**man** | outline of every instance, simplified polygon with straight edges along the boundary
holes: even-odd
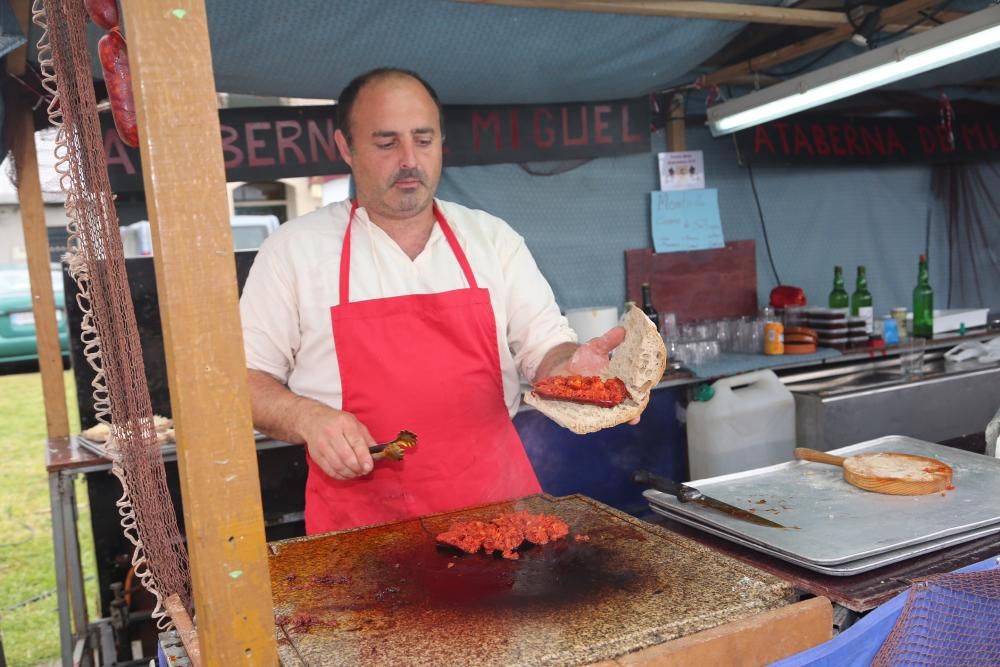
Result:
[[[395,520],[537,493],[540,487],[510,420],[519,403],[519,373],[530,380],[564,372],[595,373],[608,363],[608,353],[625,335],[620,328],[581,347],[561,315],[552,293],[520,237],[500,219],[433,197],[441,175],[444,133],[440,104],[432,88],[413,72],[381,68],[358,77],[345,88],[338,101],[337,146],[352,171],[357,200],[336,203],[285,224],[261,248],[243,291],[241,309],[255,427],[272,437],[307,446],[306,529],[310,534]],[[368,448],[393,438],[403,428],[417,433],[419,444],[402,462],[382,461],[375,467]]]

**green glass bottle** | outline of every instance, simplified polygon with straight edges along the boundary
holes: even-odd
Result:
[[[856,289],[851,296],[851,312],[852,316],[864,318],[866,333],[871,334],[873,330],[874,319],[873,314],[873,299],[867,285],[866,271],[864,266],[858,266],[857,273]]]
[[[913,291],[913,336],[931,338],[933,334],[933,290],[929,282],[929,276],[928,261],[926,255],[921,255],[919,260],[918,281]]]
[[[846,290],[843,275],[843,270],[841,266],[834,266],[834,277],[833,290],[830,292],[828,304],[831,309],[843,310],[845,313],[849,308],[849,296]]]

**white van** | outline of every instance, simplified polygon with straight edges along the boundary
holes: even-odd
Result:
[[[279,219],[273,215],[235,215],[231,220],[234,250],[246,250],[257,249],[265,239],[279,228]],[[140,221],[120,227],[125,258],[133,257],[151,256],[153,252],[150,225],[149,221]]]

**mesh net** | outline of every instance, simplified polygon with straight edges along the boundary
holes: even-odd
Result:
[[[873,667],[924,666],[932,667],[959,666],[1000,666],[1000,568],[987,571],[945,574],[916,579],[900,616],[872,663]]]
[[[56,167],[66,198],[69,238],[66,261],[80,291],[78,302],[83,315],[81,336],[87,361],[94,369],[93,393],[97,418],[112,428],[108,448],[113,472],[122,482],[123,495],[117,503],[124,532],[135,548],[132,563],[136,576],[157,599],[153,615],[162,630],[172,626],[161,601],[175,592],[191,612],[190,577],[187,556],[167,487],[165,472],[156,435],[133,308],[128,286],[117,214],[110,188],[92,78],[91,61],[85,37],[86,15],[82,0],[34,0],[32,20],[44,30],[38,45],[44,87],[54,96],[48,110],[51,122],[57,127]]]

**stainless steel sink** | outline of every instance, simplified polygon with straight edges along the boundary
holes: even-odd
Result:
[[[796,398],[797,441],[801,445],[825,451],[885,435],[905,435],[935,442],[982,430],[1000,405],[1000,366],[974,363],[946,364],[941,351],[929,356],[921,378],[905,378],[900,370],[897,359],[887,359],[783,377],[783,382]]]

